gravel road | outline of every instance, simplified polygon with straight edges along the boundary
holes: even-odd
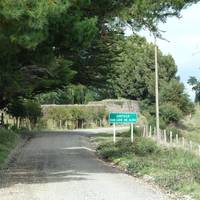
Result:
[[[0,176],[0,199],[3,200],[167,200],[168,198],[158,189],[141,182],[137,179],[122,173],[116,169],[109,166],[97,158],[93,150],[85,133],[73,133],[67,132],[59,133],[47,132],[45,133],[39,133],[24,146],[13,160],[5,171],[1,171]]]

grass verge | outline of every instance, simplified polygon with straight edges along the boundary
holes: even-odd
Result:
[[[104,134],[100,134],[93,137],[92,139],[97,145],[97,152],[100,157],[105,160],[112,162],[121,167],[129,173],[135,176],[141,177],[147,175],[151,178],[150,180],[154,182],[160,186],[168,190],[180,193],[189,195],[195,199],[200,199],[200,159],[199,157],[181,149],[172,149],[162,148],[150,139],[148,139],[137,136],[133,144],[130,142],[130,138],[126,136],[131,134],[121,134],[117,139],[117,143],[114,145],[112,141],[112,135]]]
[[[18,142],[20,137],[19,134],[16,133],[10,130],[5,130],[7,129],[0,128],[0,168],[4,162],[13,148],[15,147]]]

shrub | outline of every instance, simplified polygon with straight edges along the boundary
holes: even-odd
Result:
[[[177,122],[181,119],[183,115],[181,111],[177,106],[172,104],[173,103],[167,103],[163,105],[161,105],[160,109],[160,113],[163,120],[168,124],[172,122]]]
[[[146,156],[144,155],[156,153],[160,151],[160,149],[154,141],[150,139],[139,137],[140,138],[136,138],[134,144],[134,153],[141,156]]]
[[[114,157],[116,157],[120,156],[120,152],[118,151],[119,149],[114,145],[110,143],[106,143],[108,144],[100,145],[97,149],[98,156],[99,154],[103,159],[110,160]]]
[[[132,174],[136,174],[139,175],[140,173],[144,168],[145,166],[146,168],[146,164],[142,161],[139,160],[135,158],[132,158],[128,164],[127,169],[128,172]]]
[[[31,100],[29,100],[24,103],[24,104],[26,112],[26,117],[30,120],[32,128],[36,125],[38,118],[40,118],[42,116],[42,112],[40,104]]]
[[[150,139],[139,137],[135,138],[135,139],[134,143],[131,143],[130,139],[126,138],[120,139],[114,146],[114,144],[110,142],[105,144],[100,145],[97,149],[98,154],[103,158],[106,159],[110,159],[114,157],[118,157],[129,154],[135,154],[140,156],[144,156],[148,154],[158,153],[160,150],[160,149],[156,144],[155,142]]]
[[[108,115],[105,108],[103,107],[85,106],[81,106],[75,105],[73,106],[54,106],[44,107],[43,109],[44,117],[42,117],[46,119],[46,121],[51,120],[55,121],[58,127],[61,128],[60,125],[65,125],[65,122],[68,121],[70,121],[69,122],[73,128],[81,128],[84,124],[84,127],[89,127],[91,124],[91,122],[96,123],[97,120],[102,120]],[[44,122],[42,126],[44,127]],[[42,121],[45,122],[45,120]]]
[[[11,143],[16,139],[17,135],[16,133],[11,130],[3,129],[5,128],[0,128],[0,141],[1,145],[3,144],[5,145]]]

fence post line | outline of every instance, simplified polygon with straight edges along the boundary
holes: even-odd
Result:
[[[171,130],[170,132],[170,144],[174,143],[173,142],[173,134]]]

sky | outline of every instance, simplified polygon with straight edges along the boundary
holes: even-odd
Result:
[[[182,82],[184,82],[186,88],[186,92],[190,95],[191,99],[194,99],[194,93],[191,88],[187,83],[187,79],[188,80],[190,76],[195,76],[200,80],[200,22],[200,2],[191,6],[185,9],[181,13],[181,19],[175,17],[169,18],[165,24],[160,24],[159,29],[166,32],[162,34],[164,38],[168,40],[169,42],[161,40],[158,40],[158,45],[161,50],[164,54],[171,54],[175,60],[178,68],[178,76],[180,76]],[[147,31],[143,31],[139,34],[146,37],[148,41],[153,42],[154,40],[152,36]]]

